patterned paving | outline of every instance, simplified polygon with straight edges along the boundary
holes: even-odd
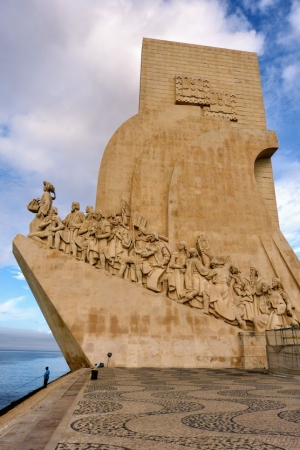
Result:
[[[234,370],[178,369],[123,369],[106,368],[99,371],[99,380],[88,380],[76,399],[66,418],[47,445],[46,450],[189,450],[193,449],[206,450],[300,450],[300,437],[299,380],[295,378],[281,378],[265,374]]]

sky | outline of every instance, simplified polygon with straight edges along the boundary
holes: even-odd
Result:
[[[62,218],[70,211],[71,202],[77,200],[84,207],[95,202],[97,177],[102,155],[109,138],[122,123],[138,111],[138,105],[141,47],[143,37],[258,52],[268,129],[277,131],[280,147],[272,159],[281,229],[296,253],[300,257],[300,125],[300,0],[75,0],[11,0],[7,2],[1,0],[0,5],[0,196],[0,348],[7,348],[7,340],[17,346],[36,348],[39,336],[45,350],[56,348],[56,343],[11,253],[11,243],[16,233],[27,235],[29,223],[34,217],[25,207],[31,199],[41,195],[43,179],[49,181],[56,187],[57,199],[55,203]]]

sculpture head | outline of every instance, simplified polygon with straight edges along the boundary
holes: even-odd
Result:
[[[211,268],[215,268],[219,266],[220,266],[220,262],[218,258],[219,257],[214,257],[211,259],[210,266]]]
[[[237,266],[231,265],[230,267],[230,271],[231,273],[236,275],[236,274],[240,273],[240,272]]]
[[[86,212],[87,214],[95,212],[94,211],[94,210],[93,206],[89,205],[87,206],[86,207]]]
[[[258,272],[255,267],[250,267],[250,274],[254,276],[258,276]]]
[[[43,181],[43,186],[44,184],[43,190],[46,192],[50,192],[55,193],[55,189],[53,185],[49,182],[45,181]]]
[[[73,203],[72,201],[71,210],[73,212],[80,209],[80,205],[79,202],[74,201]]]
[[[272,289],[274,289],[274,290],[282,288],[282,286],[280,278],[276,277],[272,279]]]
[[[187,243],[184,241],[180,241],[178,245],[179,250],[186,250],[187,248]]]
[[[56,206],[52,206],[50,210],[51,213],[55,215],[57,215],[58,214],[58,210]]]
[[[93,218],[95,218],[95,220],[99,222],[101,220],[102,216],[102,211],[97,211],[93,213]]]
[[[198,253],[196,249],[194,248],[190,248],[188,251],[190,259],[191,258],[193,258],[198,256]]]
[[[265,282],[262,282],[261,287],[261,291],[264,295],[265,294],[269,293],[270,286]]]
[[[158,233],[156,232],[151,232],[149,236],[150,243],[151,241],[152,243],[159,240]]]

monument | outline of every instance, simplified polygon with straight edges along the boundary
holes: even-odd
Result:
[[[71,369],[88,366],[105,359],[108,352],[112,353],[110,364],[126,367],[220,367],[256,368],[266,366],[264,331],[268,329],[299,326],[300,312],[300,262],[280,231],[276,203],[271,158],[278,146],[275,132],[267,130],[257,55],[252,53],[149,39],[144,39],[142,52],[139,113],[122,124],[110,140],[101,161],[95,207],[87,206],[85,215],[76,200],[72,203],[70,212],[63,221],[54,205],[55,190],[51,183],[45,181],[42,199],[34,199],[27,208],[37,214],[31,223],[29,237],[17,236],[13,243],[14,254],[57,341]]]

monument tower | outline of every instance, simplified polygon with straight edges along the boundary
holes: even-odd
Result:
[[[57,218],[50,239],[47,229],[51,214],[51,205],[45,215],[38,212],[29,239],[17,235],[14,242],[14,253],[27,280],[70,367],[74,369],[96,362],[109,352],[113,353],[112,362],[115,366],[140,367],[264,367],[266,363],[264,344],[264,329],[298,326],[300,306],[300,265],[298,259],[280,231],[276,203],[271,158],[278,146],[276,132],[267,130],[257,56],[253,53],[149,39],[144,39],[142,52],[139,112],[120,126],[107,144],[100,167],[95,209],[84,216],[76,206],[61,224]],[[75,227],[69,224],[75,216],[78,223]]]

